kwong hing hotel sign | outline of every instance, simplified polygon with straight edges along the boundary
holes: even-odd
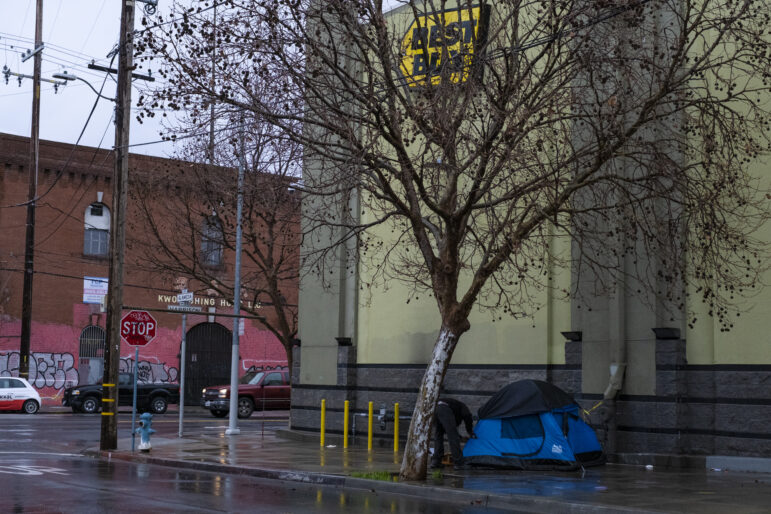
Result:
[[[479,51],[486,41],[490,10],[490,6],[464,6],[443,11],[427,13],[416,18],[409,27],[402,41],[401,48],[401,71],[409,87],[425,86],[429,84],[438,85],[444,76],[454,83],[465,82],[473,73],[474,59],[479,57]]]

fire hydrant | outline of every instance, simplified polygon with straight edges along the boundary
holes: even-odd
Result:
[[[139,451],[148,452],[151,450],[150,436],[157,431],[151,428],[152,418],[152,413],[146,412],[140,416],[139,427],[135,430],[140,436],[140,442],[138,446]]]

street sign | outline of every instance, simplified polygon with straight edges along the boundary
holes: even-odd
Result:
[[[120,324],[120,331],[122,339],[128,344],[132,346],[143,346],[149,343],[155,337],[156,333],[157,323],[151,314],[146,311],[133,310],[122,317]]]
[[[188,302],[192,302],[194,298],[194,293],[192,292],[185,292],[181,293],[177,293],[177,302],[179,303]]]
[[[202,306],[197,306],[177,305],[171,304],[166,306],[168,310],[183,312],[194,312],[192,313],[202,312]]]

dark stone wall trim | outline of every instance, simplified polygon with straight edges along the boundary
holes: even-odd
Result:
[[[747,433],[728,431],[708,430],[692,428],[685,428],[681,429],[673,428],[657,428],[641,427],[625,426],[619,425],[616,430],[628,432],[675,435],[679,434],[688,435],[703,435],[721,437],[771,440],[771,433]]]
[[[771,405],[771,398],[738,398],[724,397],[712,398],[680,396],[679,397],[671,396],[630,395],[629,395],[620,395],[618,401],[630,402],[653,403],[678,403],[683,404],[687,403],[708,404],[751,405],[767,406]],[[585,394],[581,395],[576,395],[576,399],[599,401],[603,399],[603,394]]]
[[[403,388],[381,387],[356,387],[329,385],[303,384],[292,385],[293,389],[316,390],[345,391],[374,392],[401,393],[417,394],[420,388]],[[485,396],[491,396],[499,391],[492,391],[466,390],[454,389],[448,389],[443,392],[448,395]],[[296,408],[293,404],[292,408]]]
[[[458,364],[449,366],[449,370],[517,370],[581,370],[581,365],[551,364]],[[415,369],[422,370],[426,369],[427,364],[361,364],[349,363],[347,364],[338,364],[338,368],[378,369],[397,369],[404,370]]]
[[[676,403],[721,404],[771,406],[771,398],[730,398],[726,397],[712,398],[686,397],[639,395],[620,395],[618,399],[625,402],[660,403]],[[364,392],[378,392],[418,394],[419,388],[357,387],[327,385],[297,384],[292,387],[299,390],[359,391]],[[459,390],[447,390],[445,394],[452,395],[475,396],[491,396],[499,391]],[[604,399],[602,394],[575,394],[576,400],[598,401]]]
[[[771,372],[771,365],[767,364],[756,364],[752,365],[730,364],[698,365],[685,364],[680,366],[679,369],[683,369],[687,371],[715,371],[744,372],[762,371]],[[666,366],[659,365],[656,369],[666,369]]]
[[[632,402],[655,403],[675,403],[724,404],[751,405],[771,405],[771,398],[731,398],[727,397],[711,398],[696,397],[680,396],[681,397],[668,396],[620,395],[619,401]]]

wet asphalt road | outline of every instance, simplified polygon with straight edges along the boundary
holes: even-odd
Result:
[[[99,460],[79,454],[86,448],[99,446],[100,416],[67,414],[34,415],[0,414],[0,512],[64,512],[71,513],[134,512],[178,512],[345,513],[460,513],[491,512],[477,507],[462,507],[364,491],[346,491],[333,487],[310,485],[177,469],[160,466],[127,462]],[[228,421],[213,418],[202,410],[185,412],[185,434],[207,431],[224,431]],[[273,430],[287,425],[286,414],[267,415],[264,421],[254,418],[238,421],[242,430]],[[177,435],[178,419],[176,412],[154,417],[153,426],[161,436]],[[119,437],[125,437],[130,431],[131,413],[122,413],[119,418]]]

